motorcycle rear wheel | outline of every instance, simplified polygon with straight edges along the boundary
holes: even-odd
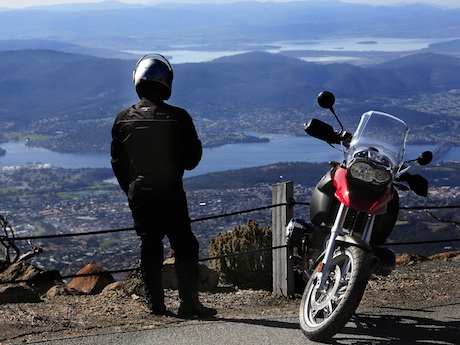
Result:
[[[365,290],[369,276],[369,253],[363,249],[355,246],[340,246],[334,251],[328,276],[323,288],[317,288],[318,274],[317,267],[306,286],[303,294],[299,311],[300,326],[303,333],[310,339],[316,341],[324,341],[329,339],[341,330],[353,315],[360,302]]]

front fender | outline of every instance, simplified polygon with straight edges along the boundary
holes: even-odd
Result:
[[[365,250],[370,252],[371,250],[370,246],[365,242],[361,239],[356,237],[350,236],[338,235],[335,241],[344,244],[353,245],[361,248]]]
[[[356,246],[361,248],[367,251],[367,252],[371,252],[372,250],[370,246],[365,242],[359,238],[351,236],[348,236],[338,235],[335,240],[337,248],[339,245],[352,246]],[[318,257],[315,261],[315,263],[313,267],[316,267],[323,259],[325,254],[324,250]]]

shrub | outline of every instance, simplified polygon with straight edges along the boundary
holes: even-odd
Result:
[[[248,220],[247,226],[235,226],[232,231],[223,234],[219,233],[216,237],[211,239],[210,250],[211,257],[222,257],[211,261],[211,267],[219,272],[221,278],[225,283],[234,285],[243,288],[262,289],[272,291],[272,251],[268,249],[272,247],[272,232],[271,227],[260,227],[257,221]],[[238,253],[244,253],[246,254],[235,255]]]

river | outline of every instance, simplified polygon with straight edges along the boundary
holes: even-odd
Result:
[[[262,47],[258,44],[253,45],[249,44],[242,49],[235,50],[233,46],[225,47],[219,46],[218,48],[208,45],[174,45],[160,53],[168,57],[173,64],[207,62],[225,56],[230,56],[255,51],[264,51],[274,53],[280,53],[288,51],[326,51],[331,52],[331,57],[321,57],[321,61],[329,60],[332,61],[339,61],[343,59],[350,59],[350,57],[341,57],[334,54],[337,52],[363,52],[367,51],[382,52],[392,52],[415,51],[426,48],[431,44],[452,40],[457,38],[410,38],[378,37],[338,37],[340,38],[285,41],[277,41],[266,43]],[[127,50],[126,52],[141,56],[152,52],[150,51]],[[313,56],[301,58],[305,61],[318,61],[318,57]]]
[[[342,154],[319,140],[306,136],[270,135],[270,142],[258,143],[230,144],[218,147],[204,149],[203,158],[199,166],[191,172],[185,172],[187,177],[213,172],[260,166],[281,162],[325,162],[331,160],[341,160]],[[319,40],[285,41],[277,41],[267,45],[265,51],[277,53],[284,51],[297,50],[346,51],[405,51],[426,48],[429,44],[450,40],[448,39],[419,39],[362,37],[360,38],[343,38]],[[105,168],[110,167],[110,161],[109,152],[93,154],[59,153],[42,148],[30,148],[23,142],[10,142],[0,144],[7,151],[4,156],[0,156],[0,168],[22,166],[37,166],[41,164],[50,164],[57,167],[68,168]],[[174,63],[198,62],[207,61],[224,56],[242,53],[242,51],[224,50],[216,49],[210,46],[172,46],[170,50],[162,53],[174,58]],[[433,145],[408,145],[408,156],[412,158],[425,150],[433,150],[437,147]],[[460,161],[460,147],[454,146],[437,159],[448,161],[453,160]],[[129,51],[141,55],[149,52]],[[249,44],[248,51],[253,50]]]
[[[261,143],[226,144],[222,146],[204,149],[202,161],[196,169],[186,173],[186,177],[196,176],[207,173],[267,165],[282,162],[326,162],[330,160],[341,160],[342,156],[341,152],[332,148],[325,143],[313,138],[306,136],[270,135],[270,141]],[[25,142],[7,142],[0,145],[6,152],[5,156],[0,156],[0,169],[7,167],[27,166],[31,167],[49,164],[56,167],[67,168],[110,168],[110,153],[90,153],[86,154],[68,153],[58,153],[42,148],[28,147]],[[435,157],[435,161],[460,161],[460,146],[454,146],[439,157]],[[435,151],[436,145],[408,145],[407,151],[410,158],[415,158],[421,152],[427,150]]]

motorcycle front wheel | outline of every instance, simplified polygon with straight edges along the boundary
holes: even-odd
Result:
[[[328,276],[323,287],[317,287],[318,274],[317,267],[305,287],[300,306],[299,317],[301,330],[309,339],[317,341],[324,341],[332,337],[341,330],[353,315],[360,302],[365,290],[369,276],[369,253],[363,249],[355,246],[338,246],[334,252],[332,258]]]

